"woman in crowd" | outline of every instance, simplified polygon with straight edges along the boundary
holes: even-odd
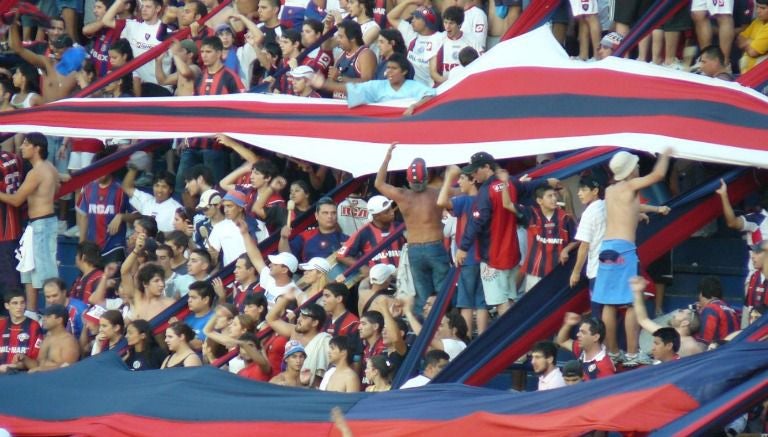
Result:
[[[159,346],[152,332],[149,322],[140,319],[130,322],[126,329],[126,338],[129,349],[129,353],[125,360],[130,369],[136,371],[155,369],[159,369],[167,355],[165,351]]]
[[[364,390],[367,392],[374,392],[389,391],[391,388],[391,384],[394,368],[388,360],[386,356],[382,355],[378,355],[366,360],[365,377],[372,383]]]
[[[189,326],[182,322],[176,322],[169,326],[166,331],[165,342],[171,354],[162,362],[161,369],[180,367],[192,367],[201,366],[202,362],[190,345],[195,336],[194,332]]]
[[[125,323],[121,313],[116,310],[108,310],[102,314],[99,320],[98,333],[92,349],[92,356],[108,350],[112,350],[118,353],[122,357],[126,356],[128,352],[128,344],[124,335]],[[87,330],[83,330],[87,334]]]

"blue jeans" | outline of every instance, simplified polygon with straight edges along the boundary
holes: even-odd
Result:
[[[414,310],[416,314],[420,314],[427,298],[433,293],[439,292],[445,281],[450,268],[449,265],[449,257],[447,252],[441,241],[434,241],[436,242],[408,244],[408,259],[411,269],[416,295]]]
[[[21,279],[24,284],[31,283],[34,288],[38,289],[42,288],[43,282],[49,278],[58,277],[57,254],[57,219],[54,215],[45,218],[30,220],[28,226],[31,226],[33,234],[33,250],[35,267],[32,271],[21,273]]]
[[[202,164],[211,169],[213,173],[214,179],[217,183],[228,174],[230,170],[229,161],[229,154],[227,150],[193,149],[188,148],[183,150],[181,155],[176,177],[176,184],[175,191],[179,193],[184,193],[185,185],[184,177],[187,170],[195,165]]]

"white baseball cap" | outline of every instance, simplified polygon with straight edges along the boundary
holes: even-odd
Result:
[[[381,195],[377,195],[370,198],[367,203],[367,208],[370,215],[378,214],[386,210],[391,207],[392,201],[386,197]]]
[[[318,270],[324,273],[328,273],[330,270],[330,265],[328,261],[324,258],[320,257],[312,257],[308,262],[300,264],[299,267],[302,270],[307,271],[314,270]]]
[[[299,78],[311,78],[314,76],[315,72],[310,66],[306,65],[301,65],[293,69],[288,73],[290,77]]]
[[[213,189],[209,189],[202,193],[200,197],[200,200],[197,206],[198,209],[202,209],[207,208],[211,206],[220,204],[222,200],[222,196],[217,190]]]
[[[383,284],[396,272],[396,267],[390,264],[376,264],[370,269],[369,273],[370,283],[378,285]]]
[[[298,261],[294,255],[288,252],[282,252],[276,255],[268,255],[269,262],[273,264],[283,265],[287,267],[292,273],[296,272],[298,265]]]

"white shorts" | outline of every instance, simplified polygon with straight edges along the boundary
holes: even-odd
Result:
[[[486,304],[490,306],[495,306],[509,302],[518,298],[518,293],[516,283],[517,274],[519,267],[508,270],[500,270],[492,268],[482,261],[480,267],[480,273]]]
[[[598,14],[599,10],[598,4],[597,0],[569,0],[571,8],[572,14],[575,17],[583,15],[594,15]]]
[[[70,155],[68,167],[69,170],[79,170],[84,168],[90,165],[93,160],[95,153],[86,152],[72,151]]]
[[[734,5],[734,0],[692,0],[691,7],[692,12],[708,11],[710,15],[733,15]]]

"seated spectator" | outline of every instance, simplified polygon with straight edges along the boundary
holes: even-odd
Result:
[[[138,319],[151,320],[175,302],[173,299],[169,298],[164,295],[165,281],[165,273],[162,267],[157,264],[149,263],[139,269],[136,279],[138,283],[138,289],[139,293],[137,297],[134,301],[134,316]]]
[[[390,264],[376,264],[370,269],[369,277],[370,289],[363,282],[358,289],[358,314],[363,314],[369,311],[373,304],[377,300],[384,300],[386,305],[391,306],[396,302],[390,291],[390,286],[395,278],[396,267]]]
[[[142,215],[155,217],[157,224],[158,230],[162,232],[169,232],[173,231],[173,221],[176,210],[183,206],[171,197],[173,191],[174,183],[173,176],[165,171],[159,171],[154,175],[152,180],[153,188],[153,196],[135,188],[135,182],[137,171],[136,167],[130,165],[122,184],[123,191],[128,195],[130,204]]]
[[[295,325],[281,319],[289,302],[294,297],[290,294],[279,297],[267,315],[267,323],[277,334],[299,342],[305,349],[307,356],[301,371],[302,377],[302,382],[311,387],[319,387],[325,373],[329,366],[329,344],[331,336],[322,330],[327,316],[325,310],[317,304],[308,304],[301,308]]]
[[[450,311],[443,317],[435,335],[430,344],[430,349],[444,350],[452,360],[460,353],[464,350],[469,342],[466,322],[459,312],[455,310]],[[404,299],[404,312],[415,335],[419,335],[421,331],[422,325],[413,312],[413,299]]]
[[[246,199],[244,203],[249,206],[248,211],[248,221],[249,227],[259,241],[263,240],[269,233],[282,227],[285,223],[285,214],[284,201],[280,196],[271,186],[272,182],[278,175],[278,171],[274,164],[267,160],[261,159],[251,165],[247,163],[229,174],[219,182],[220,187],[229,193],[235,190],[245,193]],[[240,144],[226,137],[220,136],[229,146],[234,148]],[[247,184],[239,183],[246,175],[250,175]],[[250,223],[250,218],[256,218],[256,223]]]
[[[249,234],[247,226],[243,220],[237,223],[246,247],[248,256],[255,267],[259,272],[260,284],[265,291],[265,295],[270,306],[274,304],[277,298],[282,295],[287,293],[294,296],[301,291],[292,280],[293,276],[298,266],[298,262],[292,254],[288,252],[282,252],[276,255],[269,255],[270,266],[267,266],[261,253],[257,246]]]
[[[79,340],[83,327],[83,322],[82,318],[83,314],[89,306],[77,298],[67,297],[64,281],[59,278],[50,278],[43,283],[43,291],[45,298],[46,307],[56,304],[65,306],[67,313],[67,318],[66,329],[75,336]]]
[[[307,355],[303,347],[298,343],[294,343],[290,349],[286,349],[283,360],[285,364],[285,370],[272,378],[269,382],[273,384],[279,385],[299,387],[304,387],[300,380],[300,373]]]
[[[120,357],[125,357],[129,352],[126,338],[124,337],[125,323],[121,313],[115,310],[108,310],[101,315],[99,321],[98,332],[91,351],[91,355],[95,355],[104,351],[109,350],[115,351]],[[87,332],[84,330],[83,335]]]
[[[202,344],[205,340],[206,336],[203,330],[209,320],[213,315],[212,307],[215,299],[215,294],[211,283],[203,281],[197,281],[190,284],[187,303],[190,313],[183,321],[195,332],[195,339],[190,341],[192,348],[197,351],[201,350]]]
[[[165,342],[169,350],[170,354],[163,362],[160,368],[163,369],[179,367],[192,367],[201,366],[202,362],[189,343],[194,339],[194,333],[189,326],[181,322],[175,322],[166,329]]]
[[[90,298],[103,273],[98,267],[101,263],[100,248],[94,242],[85,241],[78,244],[75,259],[75,264],[81,273],[75,280],[70,291],[69,296],[84,302],[90,302]]]
[[[340,231],[337,220],[337,206],[330,197],[323,197],[317,201],[315,216],[317,223],[317,227],[302,232],[289,240],[291,229],[289,222],[283,227],[278,248],[282,252],[291,252],[300,262],[305,263],[310,259],[316,257],[327,258],[341,247],[348,237]]]
[[[711,343],[723,340],[731,333],[739,329],[740,324],[736,311],[727,304],[722,298],[722,286],[718,277],[714,276],[706,276],[700,281],[698,287],[698,304],[701,323],[700,338],[707,343]]]
[[[239,357],[245,362],[245,367],[238,372],[238,376],[264,382],[268,382],[271,375],[271,367],[269,362],[263,353],[258,340],[253,333],[248,332],[239,337]]]
[[[370,385],[364,390],[367,392],[376,392],[389,391],[391,388],[391,383],[393,375],[393,368],[385,356],[381,355],[377,355],[366,360],[365,375],[366,379],[370,381]]]
[[[311,259],[307,262],[299,265],[299,269],[303,270],[304,274],[299,282],[299,286],[308,286],[297,295],[297,304],[301,305],[308,300],[322,293],[328,283],[328,279],[327,275],[331,268],[329,262],[324,258],[316,257]]]
[[[128,354],[125,361],[129,368],[134,371],[139,371],[156,369],[160,369],[167,354],[158,344],[148,321],[139,319],[129,323],[126,329],[126,338],[129,350]]]
[[[337,253],[337,260],[344,265],[351,266],[355,263],[357,259],[378,245],[394,231],[401,224],[394,221],[395,215],[392,206],[394,202],[381,195],[371,197],[368,202],[368,211],[372,221],[350,237]],[[404,238],[400,238],[387,249],[383,250],[369,261],[367,266],[360,267],[360,275],[367,276],[369,268],[379,263],[391,264],[397,266],[399,262],[400,248],[404,243]],[[340,276],[336,280],[342,283],[346,278]]]
[[[556,365],[557,353],[557,347],[552,341],[540,341],[533,346],[532,350],[531,361],[534,372],[539,376],[538,383],[538,390],[540,391],[553,389],[562,387],[566,385],[560,370]]]
[[[78,342],[74,336],[66,329],[69,315],[67,308],[60,304],[53,304],[45,308],[43,315],[43,328],[47,331],[40,347],[40,351],[36,359],[23,355],[23,365],[30,373],[42,371],[54,370],[77,362],[80,356],[80,350]]]
[[[576,360],[571,360],[566,362],[561,371],[564,381],[566,385],[574,385],[583,382],[583,367],[580,361]]]
[[[768,1],[764,0],[755,0],[755,12],[756,18],[752,21],[748,27],[738,34],[736,41],[738,48],[744,51],[739,63],[740,71],[743,74],[751,70],[754,66],[763,61],[768,50]]]
[[[350,297],[350,292],[346,285],[339,283],[331,283],[326,285],[323,291],[323,306],[326,312],[330,317],[326,322],[324,329],[327,333],[333,336],[344,336],[357,335],[359,322],[358,318],[347,309],[347,303]]]
[[[593,317],[584,319],[576,313],[568,312],[565,316],[564,323],[559,332],[556,340],[560,347],[567,349],[577,356],[582,365],[586,379],[591,380],[610,376],[616,373],[614,365],[607,353],[606,348],[603,343],[605,336],[605,326],[602,321]],[[576,342],[569,338],[572,328],[579,325]]]
[[[658,364],[679,359],[680,357],[678,353],[680,348],[680,335],[673,327],[663,327],[653,333],[653,338],[652,355],[655,360],[654,364]]]
[[[680,339],[679,353],[681,357],[692,355],[703,352],[706,346],[693,337],[699,332],[700,326],[700,318],[697,312],[688,308],[674,311],[668,323],[670,328],[671,327],[678,332]],[[642,277],[638,276],[631,279],[630,286],[634,295],[634,299],[633,306],[637,319],[639,325],[650,334],[656,332],[663,327],[649,318],[644,300],[644,293],[647,286],[647,280]]]
[[[360,392],[360,379],[358,373],[351,367],[353,358],[353,347],[350,343],[349,338],[345,336],[336,336],[331,339],[329,343],[329,363],[334,366],[326,371],[318,389],[326,391],[349,392]]]
[[[448,365],[450,358],[446,352],[442,350],[434,349],[426,353],[424,360],[424,369],[421,375],[412,378],[405,382],[399,389],[407,389],[419,387],[426,385],[433,379]]]

